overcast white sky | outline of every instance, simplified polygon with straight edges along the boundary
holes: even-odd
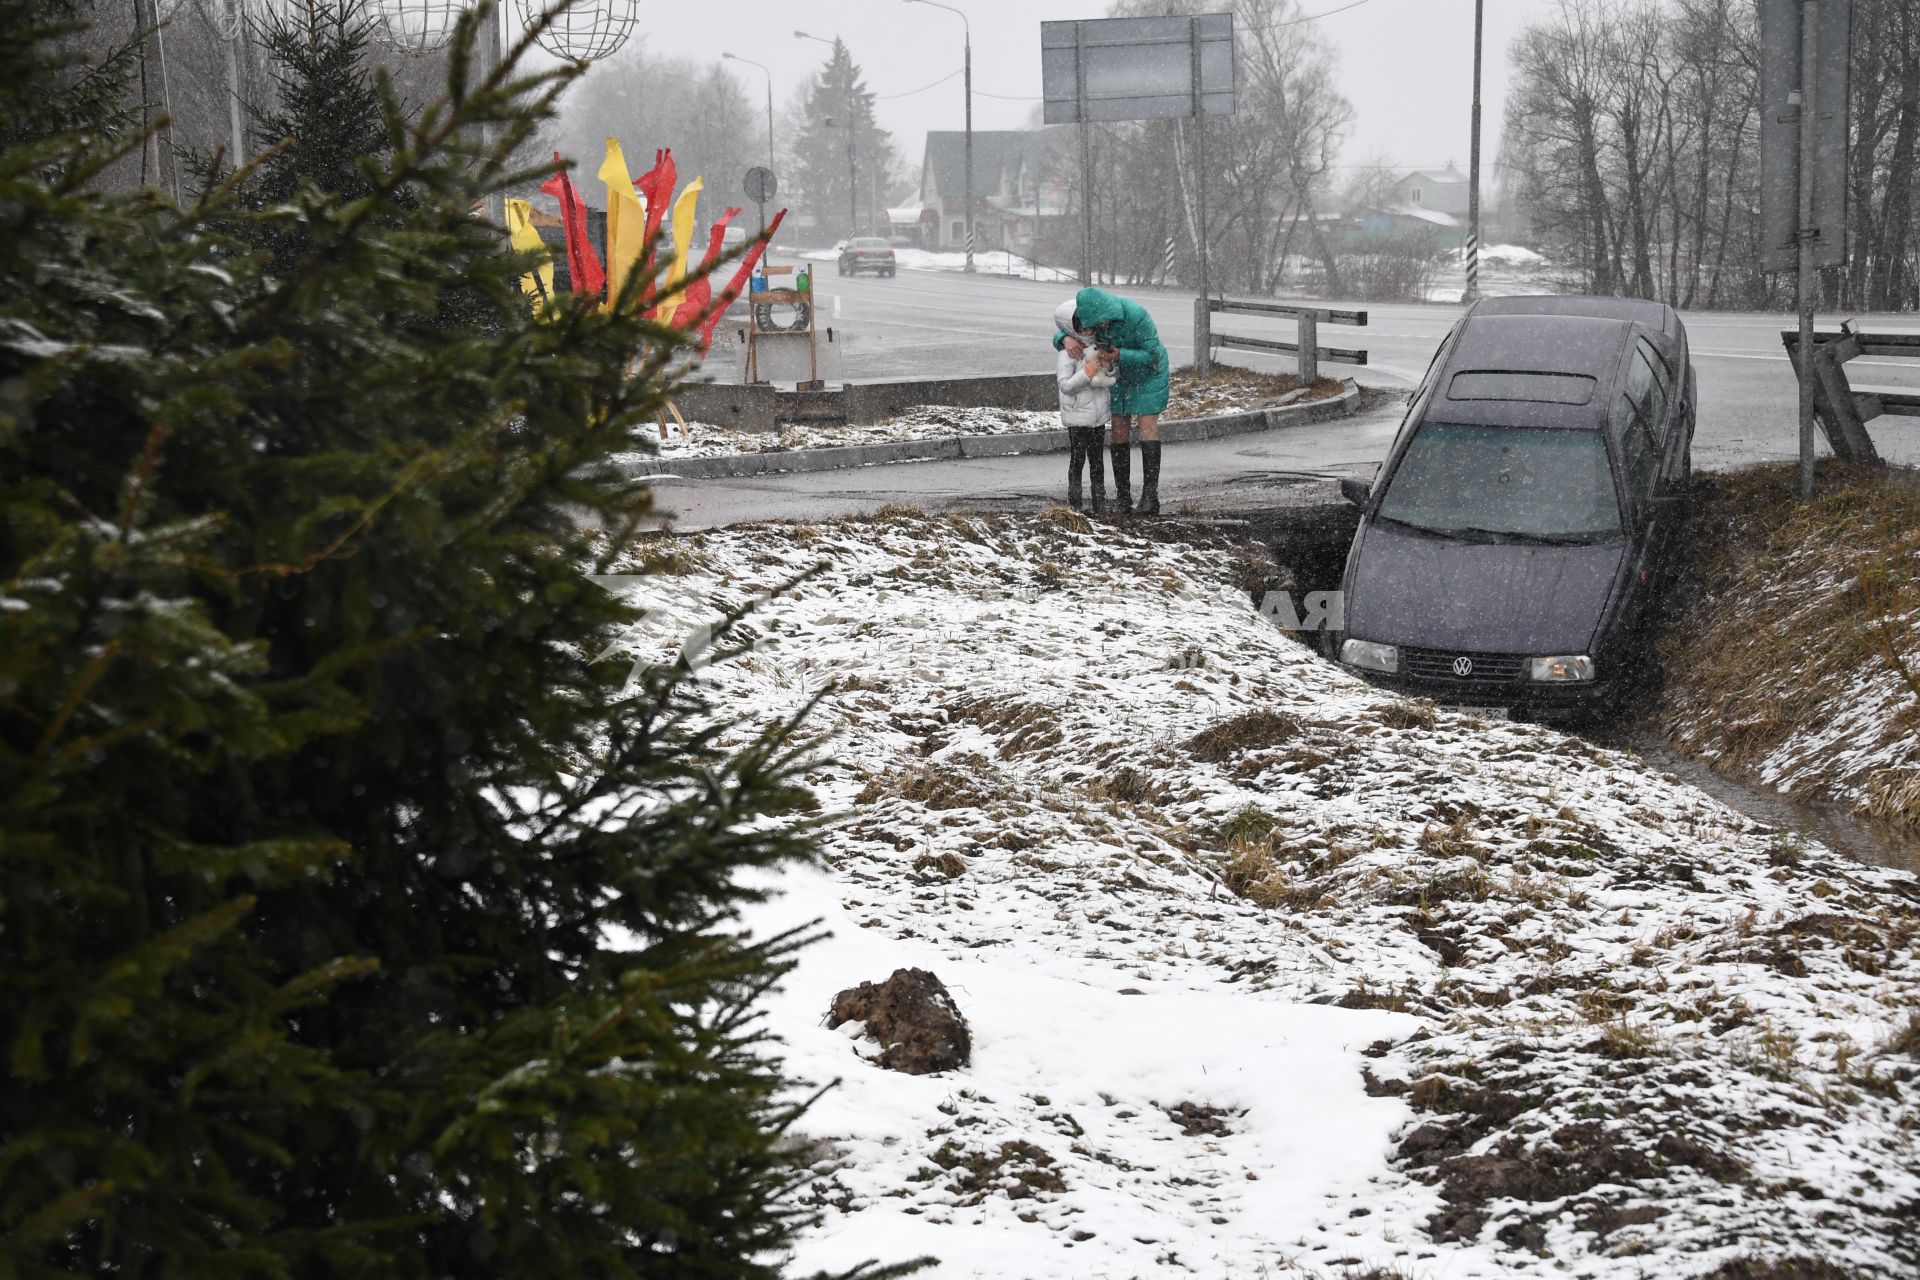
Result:
[[[723,49],[773,68],[776,111],[826,54],[826,47],[793,37],[794,28],[846,39],[879,102],[880,117],[916,169],[926,130],[962,127],[963,99],[960,77],[922,92],[913,92],[962,66],[961,20],[943,10],[899,0],[641,0],[641,29],[654,52],[715,58]],[[1337,13],[1354,0],[1303,0],[1303,7],[1338,50],[1341,86],[1356,113],[1344,161],[1359,164],[1381,155],[1402,168],[1467,162],[1470,115],[1473,0],[1365,0]],[[1106,0],[953,0],[972,20],[976,129],[1025,127],[1039,94],[1039,22],[1046,20],[1105,16]],[[1551,11],[1558,0],[1486,0],[1485,162],[1493,162],[1504,105],[1507,46],[1525,21]],[[765,79],[757,69],[735,65],[757,103],[764,101]],[[635,140],[635,146],[671,145],[671,139]]]

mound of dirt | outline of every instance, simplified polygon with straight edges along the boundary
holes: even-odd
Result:
[[[880,1066],[910,1074],[921,1075],[963,1067],[970,1061],[971,1040],[968,1026],[947,988],[935,975],[922,969],[898,969],[883,983],[866,982],[835,995],[827,1024],[832,1029],[849,1022],[863,1022],[866,1033],[884,1047],[876,1061]]]

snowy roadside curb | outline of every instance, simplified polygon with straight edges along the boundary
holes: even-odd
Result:
[[[738,478],[777,473],[817,471],[924,460],[1001,457],[1020,454],[1058,452],[1068,449],[1068,435],[1062,430],[950,437],[676,460],[659,457],[637,458],[626,465],[636,476],[671,476],[686,479]],[[1315,424],[1352,414],[1358,399],[1358,385],[1349,379],[1345,390],[1337,397],[1313,402],[1161,422],[1161,441],[1169,443],[1216,439],[1278,428]]]

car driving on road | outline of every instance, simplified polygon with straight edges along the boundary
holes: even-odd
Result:
[[[1609,709],[1642,657],[1642,625],[1659,591],[1689,478],[1696,391],[1685,330],[1674,310],[1658,302],[1547,296],[1485,300],[1472,307],[1441,344],[1372,486],[1350,479],[1341,488],[1363,510],[1344,574],[1344,631],[1332,637],[1339,661],[1377,683],[1446,704],[1501,708],[1544,718]]]
[[[850,240],[839,252],[838,269],[840,275],[856,275],[863,270],[890,277],[896,273],[896,253],[888,240],[878,237],[860,237]]]

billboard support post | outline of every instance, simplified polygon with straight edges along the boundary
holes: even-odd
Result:
[[[1844,264],[1847,259],[1849,106],[1852,0],[1759,0],[1761,107],[1761,267],[1768,272],[1794,272],[1799,335],[1798,379],[1799,490],[1803,498],[1811,497],[1814,472],[1815,362],[1810,358],[1818,269]]]
[[[1800,113],[1798,135],[1797,299],[1801,358],[1798,371],[1799,488],[1802,501],[1812,498],[1814,482],[1814,363],[1811,357],[1813,348],[1814,239],[1819,233],[1815,223],[1814,196],[1815,184],[1813,158],[1816,116],[1813,89],[1818,72],[1817,0],[1802,0],[1799,81]]]
[[[1048,124],[1080,125],[1082,212],[1080,276],[1084,285],[1094,283],[1091,129],[1098,121],[1193,120],[1197,171],[1196,255],[1203,299],[1211,292],[1210,261],[1206,233],[1205,117],[1234,114],[1236,105],[1233,14],[1229,12],[1182,16],[1042,21],[1043,120]],[[1207,360],[1204,347],[1197,358]]]

